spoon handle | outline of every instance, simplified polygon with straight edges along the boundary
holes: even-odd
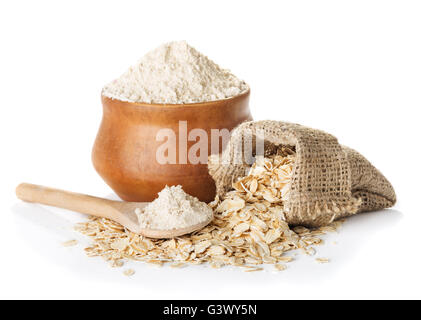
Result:
[[[110,200],[91,196],[83,194],[75,193],[52,188],[26,183],[21,183],[16,189],[16,194],[19,199],[29,202],[34,202],[70,210],[82,213],[99,217],[103,217],[111,219],[115,219],[116,210],[113,205],[117,202]]]

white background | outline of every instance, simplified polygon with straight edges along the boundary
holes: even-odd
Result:
[[[421,46],[421,3],[417,1],[184,1],[2,1],[0,5],[1,175],[0,298],[269,298],[421,298],[420,221],[420,166]],[[161,269],[140,264],[127,265],[138,271],[131,279],[122,275],[122,269],[112,269],[100,259],[86,258],[82,247],[88,240],[72,231],[72,222],[84,219],[80,214],[19,202],[14,196],[14,186],[24,181],[112,198],[112,190],[104,184],[92,167],[90,153],[101,118],[100,90],[103,85],[118,76],[148,51],[167,41],[183,39],[250,84],[252,90],[251,107],[255,119],[275,119],[295,122],[325,130],[337,136],[340,142],[358,150],[377,166],[395,186],[399,201],[393,209],[360,215],[349,219],[338,234],[331,235],[319,250],[319,256],[331,258],[330,265],[315,264],[314,258],[298,257],[283,273],[246,273],[233,269],[214,270],[209,268]],[[76,247],[62,248],[61,242],[77,238],[82,242]]]

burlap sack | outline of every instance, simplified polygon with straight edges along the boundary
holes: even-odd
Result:
[[[284,204],[287,222],[292,225],[303,225],[313,227],[326,225],[336,219],[342,218],[360,212],[377,210],[393,206],[396,201],[395,193],[391,185],[382,174],[361,155],[352,149],[340,145],[335,137],[327,133],[296,124],[274,121],[258,121],[256,122],[246,122],[234,129],[227,147],[220,156],[210,156],[208,165],[210,174],[216,182],[217,194],[223,198],[224,194],[231,189],[232,182],[245,175],[249,167],[250,159],[245,159],[244,154],[240,162],[234,160],[242,149],[245,140],[252,134],[254,149],[260,132],[264,132],[264,149],[266,155],[276,152],[278,145],[295,146],[296,152],[296,161],[292,176],[290,197]]]

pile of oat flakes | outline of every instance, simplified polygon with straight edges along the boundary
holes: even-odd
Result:
[[[203,229],[192,234],[169,240],[159,240],[149,239],[129,231],[122,226],[108,219],[91,217],[88,221],[77,225],[75,229],[93,239],[93,245],[85,249],[88,256],[101,256],[114,267],[123,266],[124,260],[129,259],[160,265],[170,262],[172,267],[181,267],[187,264],[198,264],[207,263],[215,269],[228,265],[242,267],[247,272],[263,270],[262,264],[273,264],[276,270],[286,270],[286,263],[294,259],[290,256],[286,256],[285,253],[297,249],[308,255],[315,255],[314,245],[320,245],[323,241],[319,236],[331,231],[336,231],[343,221],[337,221],[328,226],[315,229],[300,227],[290,228],[285,220],[283,209],[283,201],[288,198],[290,181],[295,157],[294,150],[284,148],[277,154],[263,158],[258,158],[246,176],[233,183],[233,190],[227,193],[223,200],[216,199],[211,205],[214,210],[214,221]],[[316,262],[325,263],[329,260],[325,258],[317,258]]]

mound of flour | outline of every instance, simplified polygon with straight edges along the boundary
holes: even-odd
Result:
[[[140,227],[144,228],[162,230],[168,230],[188,227],[208,220],[212,218],[213,212],[211,208],[205,203],[200,201],[196,198],[189,195],[183,191],[182,187],[179,185],[170,187],[166,186],[158,195],[158,198],[145,207],[143,211],[139,210],[135,210],[139,220]]]
[[[190,46],[184,41],[167,43],[146,54],[137,64],[131,67],[119,78],[110,83],[103,88],[102,94],[107,97],[124,101],[163,104],[179,104],[206,102],[229,98],[241,94],[249,89],[247,84],[233,75],[227,70],[222,69],[208,58]]]

